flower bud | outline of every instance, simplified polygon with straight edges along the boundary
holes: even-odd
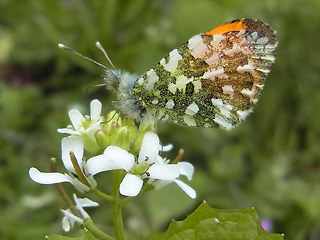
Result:
[[[97,143],[101,149],[105,149],[106,147],[110,145],[110,139],[105,130],[97,130],[95,134],[95,138],[97,142]]]
[[[91,137],[87,134],[83,132],[82,134],[81,132],[81,136],[84,146],[84,147],[88,152],[93,153],[97,153],[100,149],[99,145],[97,143],[95,138]]]
[[[128,132],[129,127],[125,126],[124,126],[120,128],[118,133],[115,138],[114,144],[111,144],[117,146],[127,151],[130,149],[130,144],[131,142],[129,136],[129,130]]]
[[[142,142],[144,135],[148,132],[153,132],[155,133],[156,131],[154,127],[154,123],[152,122],[153,123],[149,123],[149,125],[145,124],[146,125],[141,124],[139,129],[138,134],[135,140],[131,150],[131,153],[136,156],[139,154],[141,147]]]

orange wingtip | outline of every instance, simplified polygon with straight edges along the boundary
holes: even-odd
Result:
[[[246,19],[242,18],[244,19],[234,20],[234,21],[223,24],[203,34],[205,35],[209,35],[220,34],[232,31],[239,31],[247,28],[248,27],[244,24],[244,20]]]

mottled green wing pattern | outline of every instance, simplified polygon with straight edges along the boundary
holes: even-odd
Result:
[[[240,19],[220,26],[204,34],[195,35],[179,48],[171,51],[167,57],[162,59],[156,66],[148,71],[137,80],[132,90],[134,96],[140,103],[141,108],[152,116],[164,121],[169,121],[181,125],[203,127],[219,127],[227,129],[231,129],[247,117],[256,103],[264,85],[264,81],[275,59],[275,50],[277,43],[274,30],[266,24],[258,20]]]

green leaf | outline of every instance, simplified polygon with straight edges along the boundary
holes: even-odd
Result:
[[[50,235],[45,239],[50,240],[80,240],[83,238],[73,238],[64,236],[57,234],[53,234],[51,235]]]
[[[183,221],[172,221],[166,233],[164,233],[160,239],[159,235],[150,236],[146,239],[177,240],[195,240],[193,239],[202,240],[279,240],[283,240],[283,234],[274,234],[264,231],[256,214],[256,212],[253,208],[249,209],[235,210],[227,210],[213,209],[204,201],[198,208]]]
[[[89,232],[84,232],[83,236],[82,236],[78,238],[74,238],[63,236],[58,234],[54,234],[50,235],[45,239],[50,240],[98,240]]]

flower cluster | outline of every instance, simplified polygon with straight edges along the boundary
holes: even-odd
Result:
[[[125,174],[120,185],[120,193],[125,196],[135,196],[139,194],[144,184],[156,189],[164,186],[170,183],[174,182],[192,198],[196,198],[196,192],[189,186],[179,179],[180,176],[185,176],[191,181],[194,169],[190,163],[184,162],[179,162],[176,164],[170,164],[169,160],[161,157],[160,153],[171,148],[170,146],[161,146],[159,138],[154,132],[153,123],[148,123],[142,124],[138,129],[133,120],[129,118],[122,119],[114,110],[105,117],[101,115],[102,104],[97,100],[93,100],[90,105],[90,116],[83,116],[79,111],[74,109],[69,111],[69,115],[72,125],[57,131],[61,133],[66,133],[71,135],[62,139],[61,144],[62,154],[61,159],[68,173],[60,173],[56,172],[44,173],[35,168],[30,168],[29,175],[33,181],[42,184],[52,184],[64,182],[70,182],[79,192],[87,192],[96,188],[97,183],[93,177],[99,173],[112,170],[124,170]],[[86,160],[85,157],[87,151],[92,157]]]

